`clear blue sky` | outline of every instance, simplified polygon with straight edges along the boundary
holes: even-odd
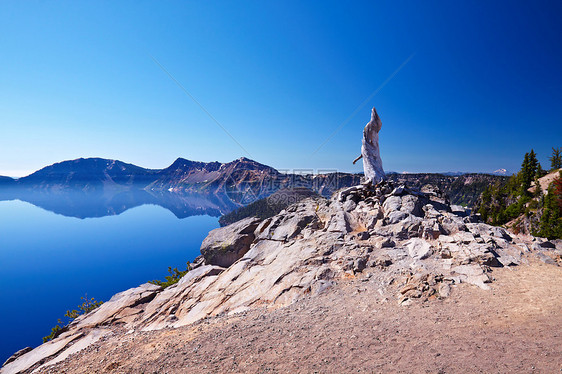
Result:
[[[562,3],[557,1],[425,2],[397,2],[227,1],[48,1],[0,1],[0,175],[19,176],[60,160],[94,156],[118,159],[151,168],[167,167],[177,156],[194,160],[226,162],[244,156],[280,169],[336,169],[344,171],[361,171],[350,163],[359,154],[362,130],[370,115],[370,107],[375,106],[382,118],[381,151],[386,171],[492,171],[499,168],[519,169],[523,154],[533,147],[545,167],[552,147],[562,146]],[[160,62],[242,146],[246,152],[164,73],[151,56]],[[413,54],[408,63],[341,128],[354,111]],[[340,126],[341,130],[325,142]]]

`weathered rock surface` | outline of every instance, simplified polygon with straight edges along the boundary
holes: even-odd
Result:
[[[9,363],[13,361],[24,354],[32,350],[34,348],[28,347],[26,347],[16,352],[5,361],[2,366],[4,366]]]
[[[200,250],[207,263],[214,265],[228,267],[243,256],[249,249],[255,237],[254,232],[260,221],[255,218],[249,217],[225,227],[223,227],[212,230],[202,243]]]
[[[26,372],[57,362],[106,335],[117,325],[128,330],[155,330],[184,326],[211,316],[237,313],[256,308],[274,308],[285,306],[306,295],[317,295],[334,285],[349,278],[363,277],[370,282],[376,282],[381,299],[394,300],[401,305],[448,297],[460,283],[472,284],[484,289],[489,289],[494,267],[524,265],[530,255],[555,266],[561,250],[542,240],[512,235],[504,229],[486,225],[460,207],[451,208],[444,199],[434,194],[424,194],[406,188],[385,183],[374,187],[359,186],[343,191],[331,200],[311,198],[290,206],[278,215],[261,221],[249,218],[211,232],[201,246],[205,262],[198,261],[197,266],[176,284],[165,289],[148,283],[120,293],[94,311],[75,320],[66,331],[54,340],[16,358],[2,367],[1,374]]]

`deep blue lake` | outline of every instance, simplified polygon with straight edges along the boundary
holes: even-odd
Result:
[[[34,347],[42,343],[42,337],[49,334],[50,330],[68,309],[76,309],[85,294],[98,300],[107,301],[113,294],[155,279],[164,279],[169,265],[184,270],[187,263],[199,255],[200,244],[210,230],[218,227],[218,218],[205,215],[197,215],[180,218],[161,206],[147,204],[134,207],[119,214],[92,218],[78,218],[61,215],[18,200],[0,201],[0,262],[2,270],[0,274],[0,318],[3,322],[3,335],[0,341],[0,364],[14,352],[27,346]]]

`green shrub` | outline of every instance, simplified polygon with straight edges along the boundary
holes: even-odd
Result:
[[[45,343],[55,338],[59,335],[64,331],[65,327],[60,319],[58,319],[57,325],[56,325],[51,329],[51,333],[48,335],[42,338],[43,342],[44,343]]]
[[[165,277],[166,281],[154,280],[148,282],[154,284],[155,284],[165,288],[177,283],[179,280],[191,270],[191,266],[190,262],[187,262],[186,270],[182,271],[178,270],[177,267],[172,269],[170,265],[170,267],[168,267],[168,271],[169,275]]]
[[[502,225],[523,215],[527,216],[528,228],[532,235],[546,237],[550,239],[562,238],[562,174],[552,182],[548,189],[548,193],[543,194],[537,178],[545,174],[537,160],[533,150],[525,155],[521,170],[515,175],[509,178],[504,185],[491,185],[486,187],[480,196],[479,204],[477,210],[481,215],[484,221],[496,225]],[[536,186],[534,192],[529,191],[533,178]]]

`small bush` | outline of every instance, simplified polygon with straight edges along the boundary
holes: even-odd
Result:
[[[87,294],[83,297],[81,297],[82,303],[78,306],[78,310],[67,310],[64,316],[68,318],[66,325],[61,319],[58,319],[57,324],[51,329],[51,333],[47,336],[43,337],[43,341],[44,343],[51,340],[55,338],[63,332],[67,330],[67,325],[80,315],[88,313],[99,307],[104,301],[97,301],[93,298],[88,298]]]
[[[168,271],[169,275],[165,277],[166,281],[154,280],[148,282],[154,284],[161,286],[162,288],[166,288],[174,284],[175,284],[185,275],[191,270],[191,266],[190,262],[187,262],[186,270],[182,271],[178,270],[177,267],[172,269],[170,265],[170,267],[168,267]]]
[[[55,338],[59,335],[64,331],[65,327],[60,319],[58,319],[57,325],[56,325],[51,329],[51,333],[48,335],[42,338],[43,342],[44,343],[45,343]]]

